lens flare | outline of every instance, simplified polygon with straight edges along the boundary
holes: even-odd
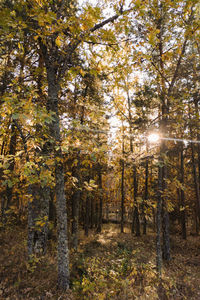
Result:
[[[150,143],[157,143],[160,139],[160,138],[159,134],[155,133],[153,133],[149,135],[148,136],[147,138]]]

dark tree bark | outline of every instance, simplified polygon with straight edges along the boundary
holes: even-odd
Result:
[[[138,186],[137,179],[137,175],[136,166],[134,166],[133,171],[134,190],[134,209],[133,213],[132,228],[132,233],[134,233],[135,231],[136,236],[140,236],[140,225],[139,214],[137,200]]]
[[[55,227],[56,227],[56,218],[57,220],[56,213],[56,209],[54,201],[54,195],[55,197],[54,189],[51,189],[50,191],[50,195],[49,210],[49,221],[52,222]]]
[[[58,244],[57,248],[58,254],[58,284],[59,288],[65,290],[69,288],[69,255],[68,251],[67,230],[67,219],[66,200],[65,193],[64,174],[63,157],[61,149],[61,137],[59,120],[58,101],[58,93],[60,88],[56,75],[57,72],[55,64],[56,59],[52,52],[52,58],[48,53],[45,45],[41,44],[42,48],[44,57],[47,74],[48,90],[48,95],[47,108],[49,112],[53,114],[53,121],[49,125],[49,131],[51,142],[51,148],[54,154],[55,168],[55,179],[56,183],[55,188],[56,201],[57,217],[57,226]]]
[[[196,225],[196,231],[197,235],[199,233],[200,221],[200,197],[199,184],[198,180],[196,167],[195,160],[195,152],[194,145],[195,144],[191,143],[191,151],[192,165],[193,173],[194,185],[196,197],[195,213]],[[191,122],[190,123],[189,125],[191,140],[193,137],[193,132]],[[191,116],[190,105],[189,108],[189,120],[191,121]]]
[[[185,201],[185,196],[183,188],[181,188],[180,193],[180,202],[181,206],[183,209],[181,211],[181,220],[182,234],[182,238],[185,239],[187,238],[186,225],[186,218]],[[180,180],[182,187],[184,184],[184,155],[183,150],[184,152],[183,145],[184,144],[181,144],[180,155]]]
[[[34,252],[34,229],[35,225],[34,218],[34,210],[35,212],[33,205],[35,204],[33,203],[34,197],[33,192],[33,188],[31,184],[29,184],[27,188],[27,193],[29,197],[28,202],[28,227],[27,246],[28,257],[30,260]],[[25,136],[20,126],[15,119],[14,121],[13,119],[14,124],[16,127],[22,140],[24,150],[26,159],[26,162],[30,162],[29,154],[28,152],[27,145],[27,141]]]
[[[140,236],[140,227],[139,212],[137,204],[137,194],[138,190],[137,181],[137,169],[135,164],[134,163],[133,170],[133,178],[134,196],[134,207],[132,219],[131,230],[132,233],[136,233],[136,236]],[[129,125],[130,143],[130,152],[133,153],[133,146],[132,129],[132,118],[131,107],[131,103],[128,89],[127,91],[128,107],[129,121]]]
[[[166,163],[163,158],[162,175],[162,193],[165,195],[163,200],[162,201],[162,217],[163,237],[163,259],[167,261],[171,260],[170,259],[170,241],[169,222],[169,216],[167,200],[168,199],[166,191],[167,191],[167,182],[166,184],[167,176],[167,167]],[[161,147],[161,151],[162,155],[166,153],[168,151],[167,150],[165,142],[163,142]],[[163,123],[164,125],[166,121],[164,117]]]
[[[77,185],[76,189],[73,194],[72,199],[72,246],[76,251],[78,246],[78,241],[79,223],[79,211],[81,194],[80,185],[80,151],[78,151],[77,154],[76,158],[78,162],[77,165],[74,170],[74,177],[78,178],[77,179]]]
[[[102,229],[102,221],[103,205],[103,196],[102,179],[102,168],[99,162],[98,164],[98,170],[97,168],[98,175],[98,179],[99,195],[99,206],[97,218],[98,218],[97,223],[97,232],[100,233]]]
[[[157,203],[156,222],[156,263],[157,271],[159,276],[161,276],[162,268],[162,247],[161,243],[162,243],[161,237],[162,225],[162,167],[163,166],[159,165],[158,170],[158,190]],[[162,160],[160,157],[160,164],[162,164]]]
[[[200,138],[199,123],[200,122],[199,113],[199,109],[198,96],[195,96],[194,101],[195,108],[195,112],[197,119],[198,124],[197,127],[197,139],[199,142]],[[198,142],[197,146],[198,158],[198,180],[199,194],[200,196],[200,145]],[[199,226],[200,224],[200,213],[199,215]],[[200,201],[199,203],[199,209],[200,207]]]
[[[198,181],[196,168],[194,152],[194,145],[195,144],[191,143],[191,150],[192,164],[193,172],[194,184],[196,196],[196,207],[195,211],[196,219],[196,231],[197,235],[199,233],[200,219],[200,197]]]
[[[90,216],[90,228],[93,229],[95,222],[94,218],[95,214],[95,204],[94,199],[91,195],[91,199],[90,206],[91,206],[90,211],[91,215]]]
[[[161,108],[161,112],[160,131],[164,136],[167,135],[168,130],[167,125],[168,127],[168,117],[170,105],[169,99],[176,77],[173,77],[170,85],[167,91],[166,86],[164,73],[163,50],[163,31],[164,29],[163,24],[163,20],[161,17],[158,21],[157,27],[160,31],[158,35],[159,39],[158,50],[159,48],[159,65],[162,76],[161,77],[161,89],[160,96]],[[162,217],[163,239],[163,259],[168,260],[170,259],[170,249],[169,226],[169,217],[167,205],[167,200],[165,190],[166,192],[167,168],[166,163],[163,156],[167,155],[167,147],[165,141],[162,141],[160,148],[160,164],[161,164],[160,168],[163,169],[158,173],[162,175],[161,180],[162,189],[162,193],[165,194],[165,199],[162,195]],[[160,3],[160,9],[161,15],[163,12],[163,7]],[[160,178],[157,180],[160,181]],[[160,189],[160,186],[157,187]],[[158,231],[158,226],[157,229]]]
[[[98,223],[99,209],[99,207],[97,199],[95,199],[95,204],[94,219],[94,224],[97,231]]]
[[[146,235],[147,226],[147,222],[146,217],[145,210],[147,206],[148,196],[148,189],[149,173],[149,160],[150,159],[146,158],[145,167],[145,191],[144,200],[142,204],[142,208],[143,222],[143,234]],[[148,152],[148,144],[147,142],[146,146],[147,154]]]
[[[124,132],[123,132],[122,149],[122,153],[123,157],[121,161],[121,233],[125,232],[124,231],[124,201],[125,197],[124,188],[124,173],[125,169],[124,162]]]
[[[124,201],[125,197],[124,192],[124,162],[122,159],[121,168],[122,166],[121,173],[121,233],[125,232],[124,231]]]
[[[89,191],[86,197],[85,206],[85,221],[84,228],[85,236],[88,236],[89,230],[90,213],[91,202],[90,204],[91,199],[90,194]]]

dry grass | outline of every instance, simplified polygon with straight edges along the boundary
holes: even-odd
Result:
[[[103,229],[102,233],[97,235],[92,232],[88,238],[85,238],[82,232],[80,238],[80,246],[77,253],[71,252],[70,256],[71,278],[71,289],[68,294],[63,294],[58,291],[56,285],[56,279],[57,275],[56,266],[56,249],[55,242],[51,240],[47,255],[39,258],[33,263],[31,268],[27,263],[26,244],[26,233],[23,227],[10,227],[5,231],[0,231],[0,299],[76,299],[115,299],[119,299],[123,300],[130,299],[173,299],[177,300],[186,299],[191,299],[196,300],[200,299],[200,236],[189,236],[187,241],[183,241],[179,236],[172,236],[172,261],[164,266],[163,273],[163,277],[161,282],[157,279],[155,271],[155,234],[151,232],[147,236],[143,236],[139,238],[135,237],[126,228],[126,233],[123,234],[119,232],[119,225],[114,225],[106,224]]]

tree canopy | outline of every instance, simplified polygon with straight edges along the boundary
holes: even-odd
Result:
[[[110,220],[121,224],[121,234],[128,225],[132,234],[138,237],[153,229],[156,233],[156,263],[157,276],[161,279],[163,261],[171,261],[170,236],[177,225],[183,239],[187,239],[188,231],[198,234],[200,227],[200,143],[199,120],[200,68],[199,64],[200,48],[200,6],[198,0],[142,0],[85,2],[66,0],[1,0],[0,35],[0,163],[1,229],[26,223],[27,233],[27,260],[30,267],[39,255],[46,255],[50,242],[56,231],[58,279],[58,287],[66,292],[70,286],[70,253],[78,251],[81,229],[88,236],[91,229],[101,233],[103,223]],[[156,142],[148,138],[150,134],[156,135]]]

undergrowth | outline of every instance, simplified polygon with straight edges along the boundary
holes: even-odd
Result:
[[[31,261],[27,262],[26,245],[26,231],[21,227],[9,227],[5,230],[1,230],[0,235],[0,299],[14,300],[21,299],[51,299],[100,300],[119,299],[123,300],[134,299],[155,299],[172,300],[191,299],[195,300],[200,299],[199,284],[200,286],[200,241],[199,237],[189,237],[188,241],[184,241],[178,236],[172,237],[172,258],[171,262],[163,266],[163,274],[161,280],[157,276],[155,266],[155,236],[152,232],[145,236],[138,238],[129,233],[123,234],[119,233],[118,227],[113,225],[106,225],[102,233],[97,235],[92,232],[88,238],[80,236],[80,245],[77,252],[71,251],[70,256],[71,285],[68,294],[57,291],[56,240],[50,240],[47,255],[38,257],[33,255]]]

